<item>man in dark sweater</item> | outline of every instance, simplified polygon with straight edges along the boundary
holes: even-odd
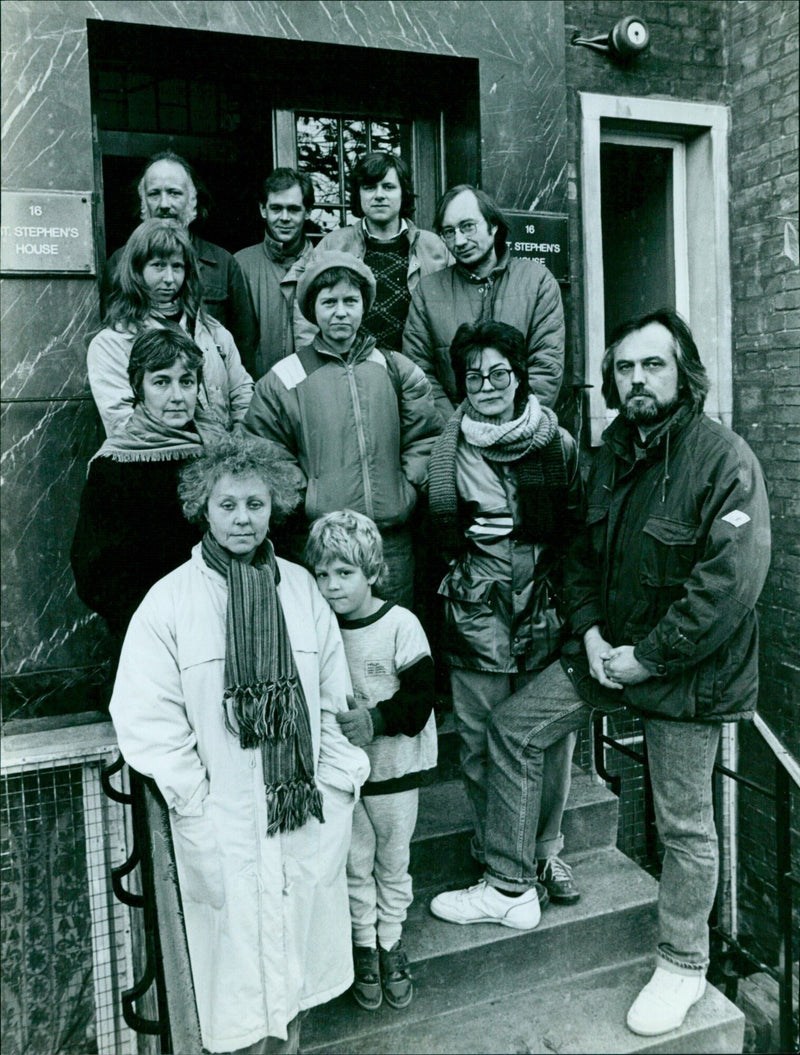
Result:
[[[234,255],[248,282],[260,329],[260,335],[254,363],[246,365],[256,381],[277,362],[312,340],[316,330],[302,315],[295,304],[297,282],[312,252],[312,245],[305,233],[305,225],[315,200],[313,184],[307,175],[290,168],[277,168],[263,181],[259,203],[259,210],[265,225],[265,235],[262,242],[239,251]]]
[[[410,172],[402,158],[390,153],[377,151],[360,158],[351,175],[351,211],[358,218],[355,224],[329,232],[320,245],[320,249],[345,251],[364,261],[376,277],[377,297],[362,325],[374,337],[379,348],[400,351],[404,326],[413,291],[421,277],[442,269],[450,262],[450,256],[441,240],[431,232],[417,228],[411,220],[414,210],[414,195]]]

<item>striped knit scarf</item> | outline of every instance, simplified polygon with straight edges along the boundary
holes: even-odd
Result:
[[[245,749],[261,746],[262,762],[268,809],[268,836],[300,828],[312,815],[323,823],[322,798],[315,784],[312,743],[309,715],[276,587],[280,577],[271,543],[266,539],[250,564],[233,558],[207,531],[202,541],[202,555],[207,565],[227,578],[228,592],[226,628],[225,687],[223,702],[225,725]]]
[[[498,422],[495,418],[479,414],[468,400],[464,406],[464,414],[461,420],[461,430],[468,443],[479,448],[488,460],[507,463],[516,461],[531,451],[544,448],[558,432],[558,419],[553,411],[540,405],[535,395],[530,394],[522,413],[516,418],[506,422]]]
[[[541,415],[530,429],[519,429],[518,425],[525,415],[500,427],[508,430],[510,442],[504,451],[501,437],[491,430],[483,433],[484,444],[476,443],[488,462],[510,461],[516,467],[520,488],[520,500],[523,522],[515,532],[516,536],[531,541],[552,544],[558,541],[565,513],[568,485],[564,452],[555,414],[546,408],[541,408]],[[468,443],[473,441],[464,424],[472,407],[466,399],[449,420],[435,443],[429,463],[428,496],[431,519],[445,556],[452,557],[464,551],[464,526],[460,515],[456,481],[456,459],[460,434]],[[527,453],[519,453],[522,446]]]

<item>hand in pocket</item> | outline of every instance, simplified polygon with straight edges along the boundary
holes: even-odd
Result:
[[[199,816],[188,816],[172,815],[172,832],[182,898],[219,908],[226,902],[219,849],[213,825],[208,815],[208,800],[205,801],[203,814]]]

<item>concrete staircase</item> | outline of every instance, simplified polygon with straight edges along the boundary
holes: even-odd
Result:
[[[710,987],[678,1031],[652,1040],[633,1036],[624,1025],[627,1008],[650,975],[655,941],[657,882],[616,849],[617,798],[576,768],[564,826],[567,854],[583,896],[575,906],[548,906],[536,931],[522,933],[491,924],[457,926],[432,917],[427,906],[435,893],[475,882],[481,871],[469,855],[470,820],[465,792],[455,773],[456,740],[448,722],[440,733],[440,772],[448,779],[423,790],[412,853],[415,899],[404,930],[404,941],[412,966],[416,992],[411,1007],[399,1012],[384,1005],[373,1014],[359,1009],[349,993],[311,1012],[303,1024],[302,1051],[376,1055],[380,1053],[515,1053],[742,1052],[744,1017],[721,993]]]

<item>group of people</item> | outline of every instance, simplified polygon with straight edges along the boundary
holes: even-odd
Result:
[[[306,174],[278,168],[261,185],[265,240],[232,256],[189,232],[198,211],[198,179],[186,161],[168,152],[151,159],[139,184],[143,221],[110,262],[105,326],[88,347],[89,383],[108,437],[90,463],[71,555],[79,596],[104,618],[121,650],[110,709],[125,760],[156,783],[169,808],[202,1039],[213,1052],[297,1051],[301,1012],[350,988],[361,1008],[408,1007],[414,992],[401,930],[413,897],[409,861],[420,788],[435,774],[434,659],[448,667],[463,777],[474,820],[472,854],[485,871],[477,885],[435,896],[432,914],[453,923],[535,928],[548,902],[571,904],[581,897],[560,832],[577,730],[593,715],[629,707],[643,718],[659,833],[665,846],[656,969],[627,1014],[631,1031],[654,1036],[676,1028],[705,989],[709,917],[718,878],[710,780],[722,722],[752,715],[758,690],[756,605],[769,563],[769,519],[762,473],[746,443],[702,412],[709,381],[688,326],[670,309],[634,319],[612,336],[603,365],[604,397],[616,416],[584,484],[576,444],[553,411],[564,371],[564,325],[559,286],[543,265],[509,257],[503,213],[483,191],[465,184],[449,189],[438,204],[432,233],[414,226],[411,176],[402,158],[377,151],[353,166],[351,207],[357,221],[311,244],[305,230],[315,192]],[[414,560],[432,570],[442,560],[437,610],[424,605]]]

